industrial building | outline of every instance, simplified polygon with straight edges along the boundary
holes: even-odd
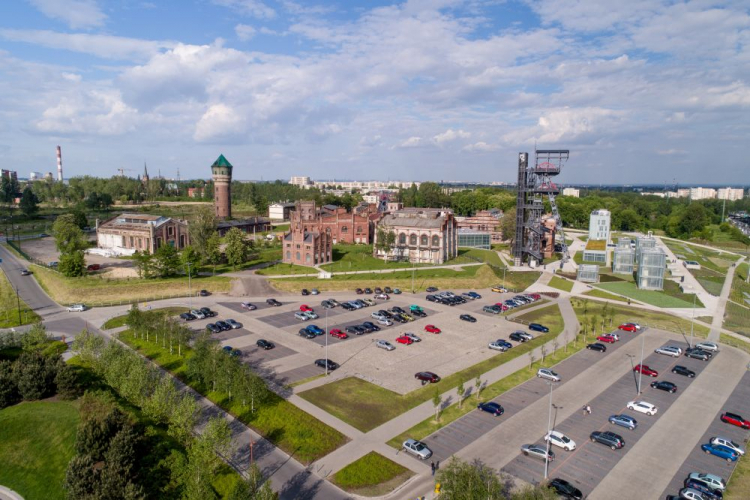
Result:
[[[458,227],[458,247],[467,247],[491,250],[491,234],[488,232],[477,231]]]
[[[285,203],[274,203],[269,206],[269,218],[273,220],[279,220],[283,221],[290,220],[290,215],[293,210],[296,204],[292,202],[287,202]]]
[[[611,214],[608,210],[602,209],[591,211],[589,226],[589,240],[601,240],[608,242],[610,238]]]
[[[384,253],[377,248],[377,230],[375,234],[373,256],[390,260],[417,263],[441,264],[457,255],[457,223],[452,211],[447,209],[421,208],[407,208],[383,216],[378,223],[378,228],[382,228],[386,231],[395,233],[396,239],[394,246]]]
[[[642,247],[639,253],[639,261],[636,279],[636,283],[639,289],[650,290],[663,290],[664,284],[664,278],[666,267],[666,255],[662,249],[658,247]]]
[[[577,273],[577,280],[586,283],[594,283],[598,282],[599,278],[599,266],[594,264],[583,264],[579,265]]]
[[[635,252],[631,245],[631,240],[628,238],[619,238],[617,245],[614,251],[612,263],[612,272],[618,274],[632,274],[634,270],[635,256]]]
[[[490,234],[492,242],[498,243],[502,242],[502,233],[500,228],[501,220],[503,216],[503,211],[498,209],[476,211],[475,215],[466,217],[456,217],[459,231],[463,229],[473,231],[486,232]]]
[[[104,222],[97,226],[97,247],[121,254],[129,255],[136,251],[153,253],[164,244],[168,244],[180,251],[190,243],[187,221],[155,215],[127,213],[123,213]]]

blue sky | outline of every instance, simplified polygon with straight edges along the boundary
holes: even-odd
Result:
[[[210,164],[222,152],[235,166],[235,179],[273,179],[305,174],[318,179],[372,179],[514,181],[516,152],[547,148],[570,148],[571,156],[562,183],[704,183],[747,184],[750,93],[750,17],[746,1],[560,0],[412,0],[400,2],[249,0],[10,0],[0,3],[0,163],[26,177],[30,171],[54,171],[56,144],[62,145],[65,174],[111,176],[121,167],[135,175],[147,161],[150,171],[185,178],[208,177]]]

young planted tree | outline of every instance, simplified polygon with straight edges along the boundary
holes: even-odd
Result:
[[[132,256],[134,265],[138,274],[139,278],[149,279],[155,276],[155,268],[153,255],[148,252],[141,252],[136,250]]]
[[[191,246],[187,246],[182,251],[181,256],[181,262],[184,272],[192,277],[196,277],[198,274],[201,261],[201,256],[195,248]]]
[[[482,382],[480,376],[477,376],[474,383],[477,400],[478,401],[480,400],[480,396],[482,387]]]
[[[547,348],[546,344],[542,344],[540,347],[541,357],[542,362],[543,364],[547,354]]]
[[[229,230],[225,236],[226,247],[225,248],[225,253],[228,262],[232,267],[234,271],[238,265],[242,264],[247,260],[248,250],[248,246],[245,240],[245,234],[236,227]]]
[[[376,233],[376,241],[375,246],[377,251],[383,254],[384,262],[387,261],[388,255],[396,243],[396,235],[394,231],[385,226],[383,227],[378,227]]]
[[[213,266],[213,273],[215,274],[216,267],[221,261],[221,251],[220,249],[221,239],[218,232],[214,232],[207,240],[206,249],[206,253],[205,260]]]
[[[463,380],[460,380],[457,389],[458,405],[460,410],[461,409],[464,397],[465,391],[465,389]]]
[[[436,387],[435,392],[432,400],[435,410],[435,422],[439,422],[440,415],[442,403],[442,399],[438,389]]]

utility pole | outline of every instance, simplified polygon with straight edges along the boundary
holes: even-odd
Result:
[[[724,221],[725,210],[726,204],[726,199],[725,197],[723,201],[722,212],[721,223],[725,222]]]
[[[547,443],[545,461],[544,481],[547,481],[548,477],[548,473],[550,445],[550,441],[549,437],[551,432],[552,418],[552,393],[554,381],[550,380],[549,379],[548,383],[550,387],[549,398],[548,424]]]
[[[22,323],[21,312],[20,303],[20,299],[19,294],[18,287],[14,287],[15,289],[17,300],[17,305],[18,315],[19,327]]]
[[[189,305],[192,310],[192,299],[191,278],[191,262],[188,261],[187,264],[188,270],[189,290]]]
[[[329,334],[328,329],[328,308],[326,308],[325,311],[325,328],[324,332],[325,340],[325,352],[326,362],[325,371],[325,375],[328,376],[329,369],[328,368],[329,363],[328,358],[328,338]]]
[[[414,287],[415,273],[415,268],[412,268],[412,284],[411,289],[412,287],[412,292],[414,295],[415,291]]]
[[[695,309],[696,303],[697,293],[694,294],[693,309],[692,307],[691,322],[690,343],[690,347],[693,348],[694,324]]]
[[[644,330],[641,335],[642,335],[642,342],[641,357],[639,374],[638,381],[638,392],[639,396],[641,394],[642,384],[642,376],[644,356],[645,338],[645,330]]]

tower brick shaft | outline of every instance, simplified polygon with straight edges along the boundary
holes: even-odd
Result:
[[[211,167],[214,184],[214,196],[215,214],[218,219],[226,219],[231,218],[231,183],[233,166],[225,159],[222,153]]]
[[[58,145],[56,150],[57,154],[57,179],[60,183],[61,182],[63,181],[62,160],[61,155],[61,147]]]

